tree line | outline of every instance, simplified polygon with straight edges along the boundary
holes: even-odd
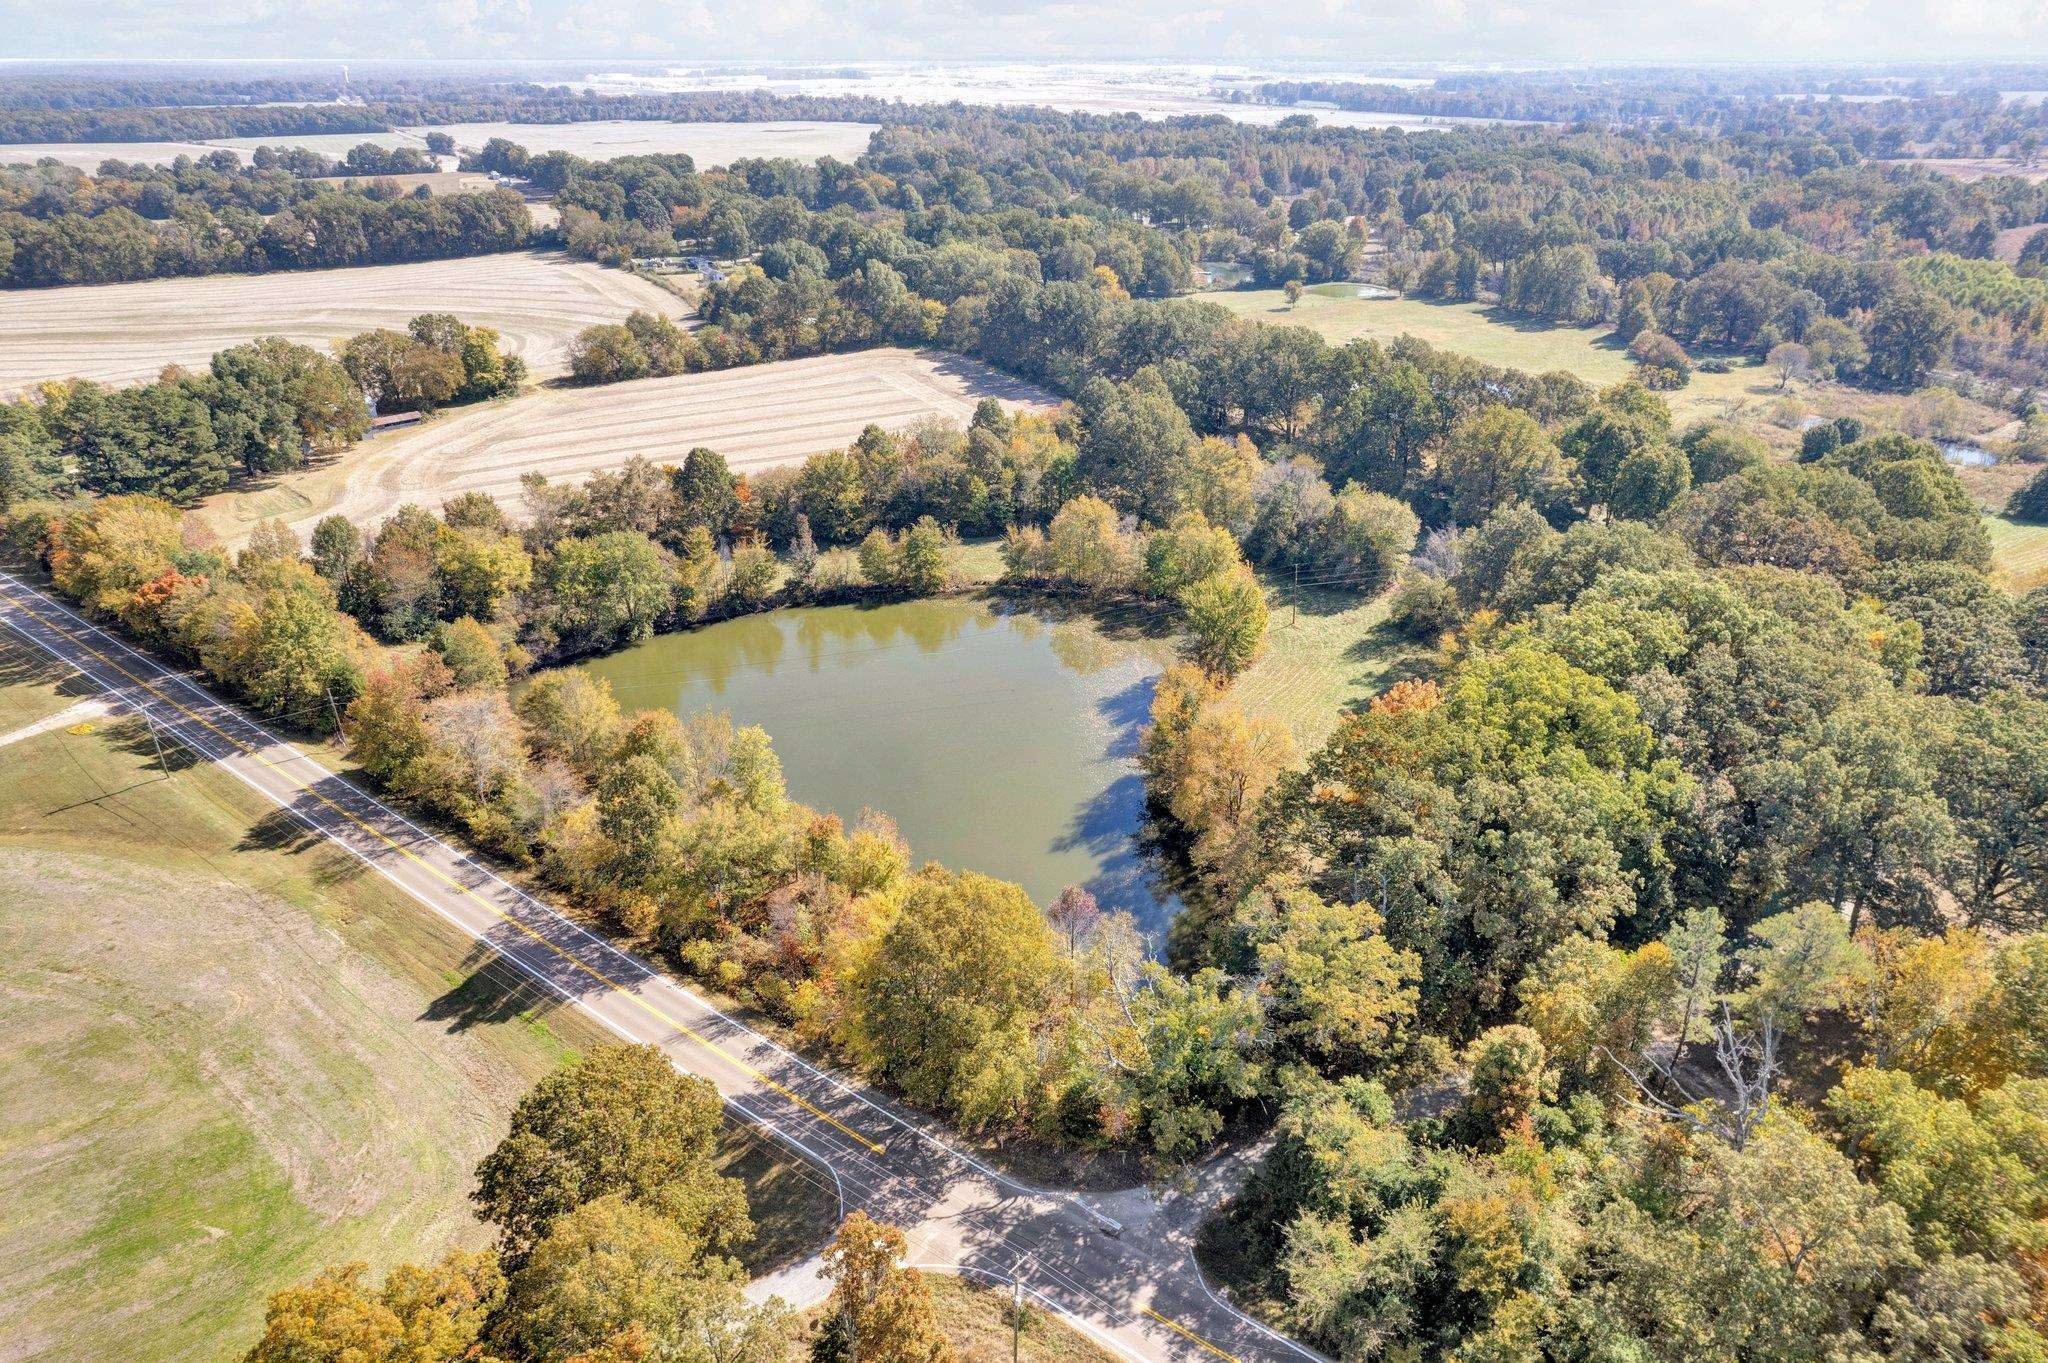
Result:
[[[2028,155],[2040,146],[2048,119],[2034,101],[2004,99],[2000,92],[2026,88],[2044,74],[2040,66],[2021,62],[1961,69],[1933,64],[1853,72],[1795,65],[1766,68],[1643,67],[1515,73],[1447,73],[1424,87],[1350,81],[1269,81],[1236,96],[1244,101],[1450,117],[1532,120],[1657,130],[1680,129],[1755,140],[1818,136],[1841,141],[1868,156],[1904,156],[1921,147],[1924,155],[1943,157]]]
[[[494,330],[469,327],[450,314],[421,314],[402,332],[377,329],[338,342],[335,356],[273,336],[218,352],[201,374],[171,366],[155,382],[113,390],[85,379],[46,384],[30,398],[0,404],[0,506],[79,494],[139,494],[186,506],[225,489],[238,479],[285,472],[341,451],[364,434],[373,411],[404,413],[517,392],[525,377],[524,361],[502,353]]]
[[[819,213],[850,208],[871,227],[951,249],[951,264],[967,243],[1037,255],[1040,279],[1084,280],[1104,266],[1129,293],[1159,297],[1186,290],[1196,260],[1242,261],[1262,286],[1350,277],[1370,234],[1384,245],[1386,278],[1430,297],[1497,300],[1505,310],[1564,325],[1614,324],[1625,342],[1651,330],[1672,346],[1763,356],[1780,343],[1805,345],[1826,375],[1878,387],[1915,388],[1953,352],[2000,382],[2025,387],[2040,376],[2041,311],[2014,304],[2027,282],[1989,254],[1997,230],[2048,216],[2040,190],[2019,180],[1974,185],[1871,164],[1846,144],[1718,141],[1702,135],[1474,130],[1411,136],[1296,126],[1262,129],[1204,124],[1060,126],[963,114],[958,122],[886,127],[853,165],[751,162],[701,176],[680,157],[629,158],[596,165],[560,154],[531,158],[509,141],[487,149],[478,166],[531,175],[557,190],[571,251],[607,260],[693,247],[729,259],[790,242],[797,205]],[[1968,273],[1913,265],[1922,248],[1967,262]]]
[[[209,203],[206,194],[168,191],[151,182],[129,203],[103,199],[75,208],[62,198],[43,198],[27,171],[0,167],[0,282],[11,288],[51,287],[233,272],[334,268],[451,258],[515,250],[529,243],[531,218],[517,194],[504,189],[436,196],[423,190],[393,198],[376,181],[323,183],[280,171],[264,172],[292,190],[248,202]]]

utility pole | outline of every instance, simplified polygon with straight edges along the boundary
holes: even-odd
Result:
[[[167,780],[170,776],[167,761],[155,723],[146,710],[141,714],[154,744],[156,757],[161,771]]]
[[[1011,1316],[1012,1326],[1012,1363],[1019,1363],[1020,1355],[1021,1329],[1023,1318],[1023,1296],[1020,1264],[1020,1276],[1013,1276],[1013,1300]]]
[[[323,683],[323,693],[328,703],[335,731],[342,738],[347,739],[339,710],[331,691],[331,687]]]

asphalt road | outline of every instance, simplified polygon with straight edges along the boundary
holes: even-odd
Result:
[[[215,763],[625,1041],[659,1045],[680,1070],[711,1080],[736,1114],[793,1147],[830,1174],[844,1205],[905,1229],[914,1262],[1005,1283],[1020,1279],[1030,1296],[1123,1357],[1148,1361],[1207,1359],[1239,1363],[1301,1363],[1321,1357],[1236,1312],[1208,1289],[1192,1258],[1193,1215],[1161,1212],[1147,1199],[1119,1201],[1126,1225],[1078,1198],[1025,1185],[999,1173],[872,1090],[814,1066],[725,1014],[676,980],[587,931],[354,786],[185,676],[162,666],[12,574],[0,573],[0,624],[96,683],[116,709],[144,716],[162,736]]]

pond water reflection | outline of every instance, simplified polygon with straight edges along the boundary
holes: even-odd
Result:
[[[1042,905],[1071,883],[1090,889],[1106,909],[1126,910],[1155,935],[1170,914],[1139,845],[1146,809],[1136,750],[1157,679],[1172,654],[1160,640],[1109,638],[1086,618],[1058,619],[983,601],[950,599],[871,606],[825,606],[774,611],[658,638],[583,666],[609,681],[622,707],[728,711],[736,722],[761,725],[773,738],[793,797],[851,820],[869,806],[894,818],[916,856],[1017,881]]]

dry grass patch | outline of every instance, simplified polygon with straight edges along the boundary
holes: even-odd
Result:
[[[1012,1317],[1012,1293],[1009,1288],[992,1286],[967,1276],[927,1270],[922,1274],[931,1294],[935,1321],[941,1333],[953,1344],[961,1363],[1010,1363],[1015,1324],[1018,1363],[1122,1363],[1122,1355],[1105,1348],[1028,1298],[1020,1323]],[[807,1332],[816,1330],[826,1318],[828,1307],[820,1304],[802,1315]]]
[[[1994,258],[2009,264],[2015,264],[2028,241],[2044,229],[2042,224],[2035,223],[2003,229],[1996,234],[1993,253]]]
[[[2048,165],[2037,159],[2025,160],[2008,157],[1963,157],[1949,158],[1920,157],[1885,161],[1880,163],[1919,169],[1967,183],[1995,177],[2016,177],[2035,184],[2048,179]]]
[[[400,327],[421,312],[450,312],[470,324],[498,329],[508,352],[521,356],[538,378],[566,372],[568,347],[578,331],[597,322],[617,322],[636,307],[684,317],[687,308],[677,297],[635,276],[548,253],[516,252],[463,259],[332,270],[222,276],[5,292],[0,310],[0,396],[21,392],[42,381],[80,376],[114,384],[149,380],[169,363],[201,368],[217,351],[269,334],[317,346],[375,327]]]

